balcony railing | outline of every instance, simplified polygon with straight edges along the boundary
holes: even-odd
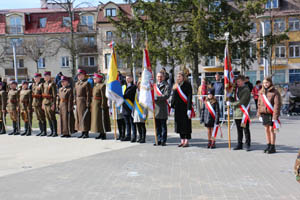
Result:
[[[9,34],[17,35],[18,34],[23,34],[24,32],[24,26],[20,25],[15,25],[11,26],[6,26],[6,33]]]
[[[98,66],[91,66],[79,65],[78,68],[81,69],[85,70],[87,73],[88,74],[92,74],[97,72],[98,70]]]
[[[16,48],[16,55],[24,55],[25,53],[24,49],[22,47],[18,46]],[[8,47],[5,52],[6,52],[6,55],[13,55],[13,48],[12,47]]]
[[[88,33],[92,32],[96,32],[96,29],[94,25],[85,25],[79,24],[78,27],[78,32],[83,32],[84,33],[88,32]]]
[[[18,68],[17,70],[18,76],[28,76],[28,72],[27,68]],[[5,68],[5,76],[13,76],[15,75],[14,68]]]

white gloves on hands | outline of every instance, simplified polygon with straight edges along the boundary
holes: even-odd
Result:
[[[148,117],[147,116],[146,114],[143,114],[143,118],[144,120]]]
[[[230,101],[227,101],[226,104],[228,106],[232,105],[231,104]]]
[[[259,117],[259,121],[262,122],[263,122],[263,121],[262,117]]]
[[[188,118],[191,119],[191,110],[188,110],[187,113]]]
[[[174,108],[171,108],[171,109],[170,113],[173,114],[174,114],[175,111]]]

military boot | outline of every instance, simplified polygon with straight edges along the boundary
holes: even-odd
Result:
[[[140,143],[145,143],[146,141],[146,132],[144,132],[143,134],[142,132],[142,137]]]
[[[0,124],[2,125],[0,134],[6,134],[5,126],[3,122]]]
[[[29,123],[27,122],[26,121],[24,125],[25,131],[26,132],[21,133],[21,136],[25,136],[26,135],[28,131]]]
[[[30,125],[29,127],[29,122],[28,124],[28,128],[26,136],[31,136],[32,131]]]
[[[54,127],[52,121],[53,120],[49,121],[51,120],[48,121],[50,128],[51,132],[48,136],[47,134],[48,137],[52,137],[54,132],[54,128],[52,127]]]
[[[41,135],[39,136],[47,136],[47,125],[45,120],[43,123],[42,121],[42,130],[43,130]]]
[[[272,145],[271,143],[270,149],[266,152],[269,154],[277,153],[276,152],[275,145],[274,144]]]
[[[39,132],[36,136],[41,136],[43,133],[43,124],[40,120],[39,123],[40,134]]]
[[[20,132],[19,127],[20,129],[20,124],[18,125],[17,121],[16,124],[16,130],[14,134],[15,135],[20,135]]]
[[[17,127],[15,126],[17,126],[15,121],[13,121],[13,132],[12,132],[7,135],[14,135],[16,132]]]
[[[89,132],[87,131],[85,132],[83,132],[83,137],[81,138],[89,138]]]
[[[58,136],[57,131],[57,120],[52,120],[53,128],[53,133],[52,137],[57,137]]]

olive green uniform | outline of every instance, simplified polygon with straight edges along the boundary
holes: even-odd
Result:
[[[47,82],[43,83],[43,89],[42,96],[43,98],[42,105],[44,109],[45,115],[48,120],[49,126],[50,124],[51,134],[48,136],[57,136],[57,122],[55,114],[56,98],[57,92],[55,83],[51,81],[45,81]],[[54,106],[54,110],[50,109]]]
[[[16,135],[19,134],[19,130],[18,126],[19,121],[18,110],[19,112],[18,108],[19,100],[19,91],[16,89],[10,89],[8,93],[8,99],[7,110],[10,115],[10,117],[13,123],[13,132],[9,134],[11,135],[14,134]]]
[[[43,85],[40,81],[40,83],[33,83],[32,88],[32,106],[37,118],[39,122],[39,127],[41,132],[37,135],[45,135],[46,133],[46,122],[45,113],[43,109],[42,108],[42,102],[43,100],[42,95],[43,89]]]
[[[0,93],[0,134],[4,134],[6,133],[5,128],[4,119],[5,121],[4,117],[5,119],[5,113],[2,112],[5,111],[6,113],[7,99],[7,92],[5,90],[1,90]]]
[[[31,135],[32,114],[32,93],[30,89],[22,89],[20,92],[20,100],[19,104],[20,110],[20,114],[24,123],[25,128],[25,132],[20,135]]]

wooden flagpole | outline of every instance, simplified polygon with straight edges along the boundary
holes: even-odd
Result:
[[[155,139],[155,143],[157,147],[158,144],[158,140],[156,128],[155,114],[155,107],[153,110],[153,119],[154,127]],[[155,102],[152,103],[155,105]]]
[[[113,116],[114,120],[113,118],[114,122],[114,137],[116,141],[117,139],[117,131],[116,116],[116,109],[115,102],[113,102],[113,114],[114,118]]]
[[[228,147],[230,151],[231,149],[231,135],[230,130],[231,132],[230,127],[230,107],[231,106],[227,105],[227,90],[225,85],[225,93],[224,91],[225,96],[225,100],[227,108],[227,113],[228,129]],[[229,32],[227,32],[225,33],[226,41],[226,48],[228,49],[226,49],[228,56],[227,63],[226,63],[228,67],[229,67],[228,63],[230,59],[229,52]],[[230,76],[230,72],[228,68],[228,77],[229,75],[228,80]],[[230,80],[229,82],[229,87],[230,85]]]

